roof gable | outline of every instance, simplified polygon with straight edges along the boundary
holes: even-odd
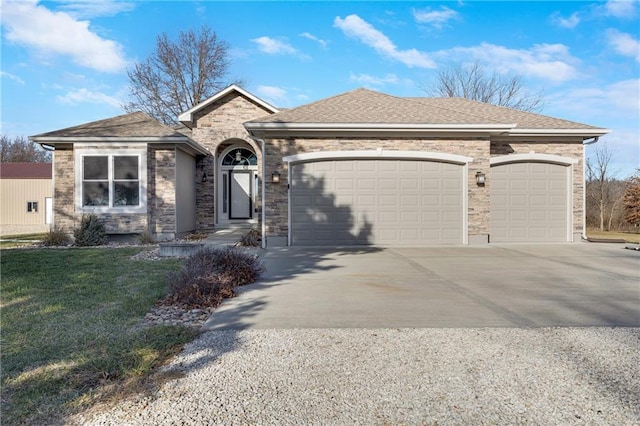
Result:
[[[52,163],[0,163],[0,178],[5,179],[52,179]]]
[[[273,114],[278,112],[278,109],[270,104],[238,86],[234,84],[232,84],[204,101],[196,105],[195,106],[179,115],[178,120],[189,128],[192,128],[196,113],[206,108],[210,105],[223,98],[229,94],[235,92],[263,108],[268,112]]]

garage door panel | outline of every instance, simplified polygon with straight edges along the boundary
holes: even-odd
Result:
[[[463,166],[425,161],[391,160],[334,160],[317,163],[298,164],[292,166],[291,202],[292,208],[292,244],[303,245],[369,244],[393,245],[458,244],[462,242]],[[308,210],[318,210],[320,214],[296,214],[295,209],[304,207]],[[331,202],[341,207],[337,214],[330,204]],[[313,188],[305,182],[316,182]],[[336,219],[335,214],[342,215],[342,220]],[[444,195],[443,191],[453,193]]]
[[[533,162],[529,162],[497,165],[492,167],[490,193],[491,204],[490,223],[492,242],[558,242],[567,241],[568,229],[568,167],[562,165]]]

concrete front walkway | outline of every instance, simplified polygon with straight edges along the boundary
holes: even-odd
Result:
[[[576,244],[504,245],[415,248],[367,248],[329,249],[293,248],[268,249],[261,252],[268,270],[259,282],[242,288],[238,297],[225,301],[205,325],[205,329],[282,328],[509,327],[570,326],[640,326],[640,252],[625,249],[622,244]]]

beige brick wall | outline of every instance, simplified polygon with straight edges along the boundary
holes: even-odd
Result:
[[[583,233],[584,192],[584,176],[583,151],[584,147],[580,138],[572,140],[560,141],[551,141],[539,142],[523,140],[524,141],[492,142],[491,147],[491,157],[515,154],[527,154],[531,153],[555,155],[572,158],[579,161],[573,167],[573,232],[575,236]],[[490,181],[490,175],[487,175],[487,180]],[[575,240],[579,241],[576,236]]]
[[[68,234],[72,234],[74,229],[79,226],[83,214],[75,210],[75,165],[74,152],[72,145],[68,145],[57,145],[54,156],[54,164],[53,169],[55,186],[54,191],[54,221],[55,227],[61,229]],[[97,213],[98,217],[105,226],[106,233],[139,233],[147,230],[147,214],[127,214]],[[125,149],[130,147],[120,146]]]
[[[176,153],[175,148],[158,149],[150,148],[148,152],[148,205],[149,231],[160,239],[170,239],[175,237],[176,229]]]
[[[242,123],[261,117],[269,115],[271,113],[254,102],[234,92],[209,105],[194,116],[194,126],[191,137],[197,142],[207,148],[211,154],[204,158],[199,159],[197,166],[198,173],[206,172],[208,181],[202,183],[200,178],[196,190],[197,229],[202,230],[210,230],[214,228],[216,223],[215,196],[217,181],[216,165],[219,164],[219,157],[224,150],[233,145],[246,147],[255,152],[258,158],[258,175],[261,179],[262,154],[260,145],[250,138]],[[261,191],[256,196],[256,210],[253,216],[260,221],[261,215]]]
[[[265,169],[266,175],[270,176],[275,169],[281,173],[281,181],[278,185],[267,181],[265,201],[267,237],[285,237],[288,233],[287,183],[288,166],[281,158],[290,155],[321,151],[373,150],[380,148],[387,150],[434,152],[471,156],[474,160],[469,164],[468,183],[469,192],[468,205],[469,237],[486,238],[489,232],[489,184],[482,188],[476,185],[475,174],[478,170],[488,175],[489,171],[490,143],[485,139],[431,139],[425,140],[403,139],[272,139],[267,141],[266,148],[267,163]]]
[[[54,154],[53,170],[54,180],[54,225],[66,233],[71,234],[76,226],[79,222],[78,216],[75,212],[75,184],[74,161],[74,153],[72,145],[65,146],[57,145]]]

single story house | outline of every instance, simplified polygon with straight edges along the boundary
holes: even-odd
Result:
[[[0,205],[0,235],[5,236],[48,232],[53,219],[53,196],[52,163],[0,163],[0,192],[1,196]]]
[[[253,226],[261,229],[263,246],[306,245],[338,246],[361,245],[415,246],[441,244],[484,244],[496,242],[578,242],[584,234],[584,146],[610,131],[603,128],[459,98],[401,98],[362,88],[292,109],[280,110],[234,84],[177,117],[184,127],[170,128],[139,112],[33,136],[31,140],[54,149],[54,224],[70,232],[84,213],[97,213],[111,233],[139,233],[147,230],[159,238],[172,238],[187,232],[237,226]]]

